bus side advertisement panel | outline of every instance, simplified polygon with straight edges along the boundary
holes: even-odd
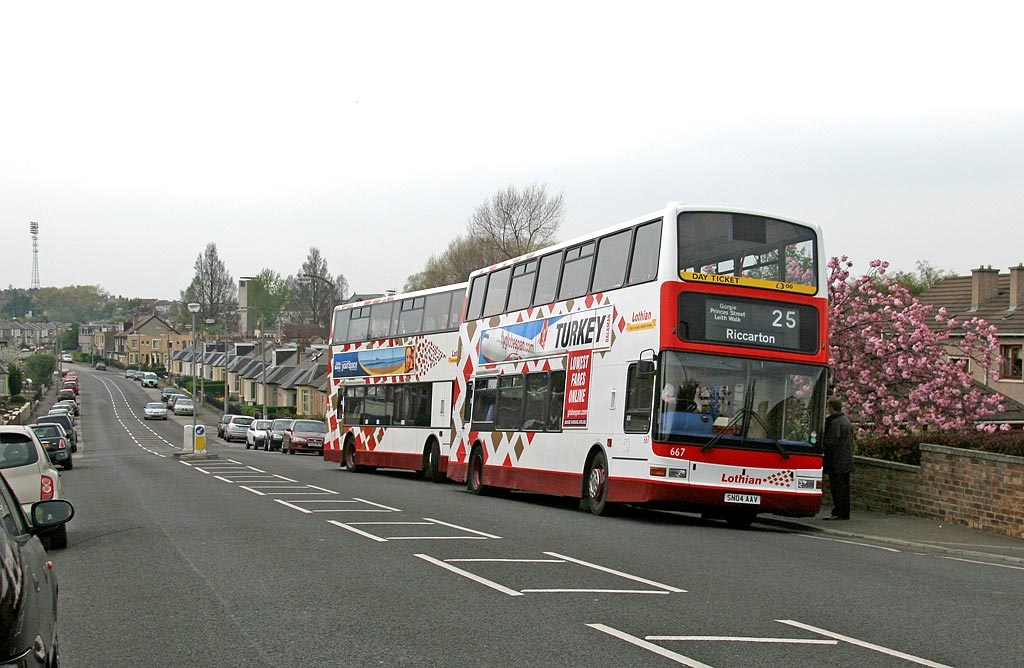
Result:
[[[588,350],[578,350],[568,353],[568,371],[566,383],[564,415],[563,424],[565,428],[587,428],[589,405],[591,373],[593,353]]]

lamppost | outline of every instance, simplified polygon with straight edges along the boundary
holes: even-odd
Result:
[[[191,333],[193,357],[192,362],[192,384],[191,386],[193,399],[192,441],[194,450],[196,440],[195,436],[197,407],[195,402],[196,394],[196,360],[195,356],[196,348],[195,342],[196,334],[196,329],[195,314],[200,311],[201,305],[193,302],[187,304],[188,311],[192,314],[192,333]]]

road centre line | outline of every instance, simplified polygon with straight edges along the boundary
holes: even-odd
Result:
[[[521,596],[525,594],[505,587],[495,582],[479,576],[424,554],[415,554],[416,557],[471,580],[510,596]]]
[[[894,650],[878,645],[816,627],[791,620],[776,620],[777,622],[799,628],[868,649],[916,663],[931,668],[952,668],[951,666],[935,662],[912,655]]]
[[[655,644],[602,624],[585,624],[589,627],[601,632],[623,640],[653,653],[691,668],[714,668],[709,665],[677,653]]]
[[[686,590],[681,589],[636,576],[619,571],[580,560],[553,552],[545,552],[544,554],[571,562],[580,565],[637,582],[659,588],[674,593],[686,593]]]
[[[561,564],[566,562],[562,560],[552,559],[514,559],[492,558],[457,558],[453,559],[445,559],[446,563],[544,563]]]

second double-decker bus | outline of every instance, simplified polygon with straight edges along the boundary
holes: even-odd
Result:
[[[454,431],[452,423],[453,386],[457,368],[458,330],[465,298],[465,283],[336,306],[332,324],[330,389],[324,459],[337,462],[353,471],[384,467],[420,471],[433,480],[443,480]]]
[[[827,383],[827,298],[821,236],[816,227],[759,213],[669,204],[665,209],[472,273],[461,336],[456,411],[458,435],[448,462],[448,476],[478,493],[499,489],[532,491],[581,498],[581,505],[599,515],[618,503],[671,507],[698,512],[746,527],[760,511],[806,517],[820,510],[822,474],[821,438]]]

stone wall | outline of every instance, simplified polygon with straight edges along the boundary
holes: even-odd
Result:
[[[1024,458],[925,444],[921,444],[921,466],[900,464],[863,457],[855,457],[856,468],[852,482],[852,505],[856,508],[881,512],[909,514],[937,519],[1024,539]]]

